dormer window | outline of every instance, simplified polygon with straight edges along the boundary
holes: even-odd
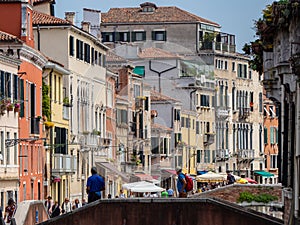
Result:
[[[142,4],[140,4],[140,6],[142,10],[142,12],[154,12],[157,7],[154,3],[146,2]]]
[[[143,10],[143,12],[153,12],[154,10],[154,8],[152,7],[145,7],[141,10]]]

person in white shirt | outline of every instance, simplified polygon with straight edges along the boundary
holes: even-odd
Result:
[[[61,206],[62,210],[62,214],[64,214],[70,212],[71,212],[72,208],[72,205],[68,198],[66,197],[64,202],[62,204],[62,208]]]

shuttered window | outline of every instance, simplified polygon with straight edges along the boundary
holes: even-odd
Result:
[[[268,130],[265,126],[264,131],[264,144],[267,144],[268,142]]]

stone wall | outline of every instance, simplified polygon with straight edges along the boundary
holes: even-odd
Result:
[[[270,217],[255,213],[255,212],[233,204],[228,204],[211,199],[185,199],[171,198],[167,199],[157,198],[134,198],[130,199],[106,199],[98,201],[78,209],[72,212],[44,222],[39,225],[87,225],[93,225],[100,224],[111,225],[120,224],[124,225],[128,224],[133,225],[143,224],[144,225],[162,224],[179,225],[195,225],[199,224],[204,225],[225,224],[235,225],[283,225],[283,221]]]

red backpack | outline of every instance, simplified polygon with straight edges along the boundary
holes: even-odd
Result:
[[[192,191],[193,189],[193,179],[191,177],[186,174],[185,175],[186,183],[186,187],[185,188],[186,192]]]

